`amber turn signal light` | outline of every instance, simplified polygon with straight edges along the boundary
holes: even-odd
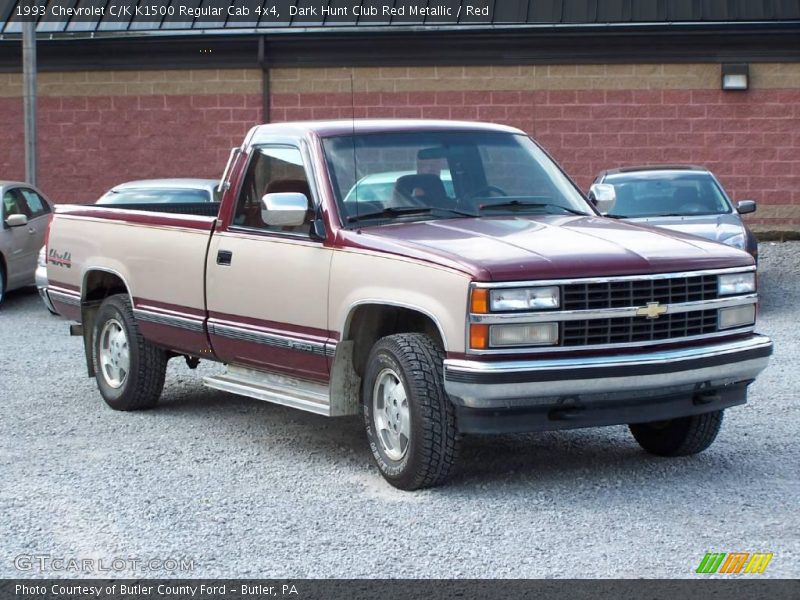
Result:
[[[488,349],[489,331],[489,326],[484,324],[470,324],[470,349]]]
[[[483,314],[488,313],[488,290],[483,288],[474,288],[471,293],[470,310],[471,313]]]

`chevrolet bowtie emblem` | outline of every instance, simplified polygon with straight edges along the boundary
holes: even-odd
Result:
[[[636,313],[637,316],[644,316],[650,319],[657,319],[661,315],[667,313],[667,307],[662,305],[657,302],[649,302],[646,306],[638,309]]]

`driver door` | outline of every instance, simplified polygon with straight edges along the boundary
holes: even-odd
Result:
[[[40,223],[42,214],[33,212],[18,188],[13,188],[5,192],[3,196],[2,235],[2,243],[0,243],[6,257],[7,265],[7,284],[8,289],[19,287],[33,283],[39,249],[41,247],[46,223]],[[9,227],[6,223],[6,219],[13,214],[22,214],[28,218],[28,222],[25,226]],[[42,234],[38,235],[41,228]]]
[[[207,301],[210,337],[215,353],[226,363],[243,365],[323,382],[328,380],[328,356],[333,340],[328,330],[327,315],[328,284],[332,250],[310,234],[317,204],[312,192],[303,155],[297,146],[261,146],[252,151],[230,225],[212,236],[207,263]],[[295,227],[270,226],[262,220],[261,199],[266,193],[299,192],[307,196],[310,208],[303,225]]]

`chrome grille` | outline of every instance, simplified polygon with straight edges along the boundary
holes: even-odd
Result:
[[[714,333],[717,329],[717,310],[701,310],[689,312],[664,315],[657,319],[649,319],[645,317],[632,317],[570,321],[563,322],[562,346],[577,346],[655,341]]]
[[[668,304],[710,300],[717,298],[717,275],[703,275],[662,279],[619,281],[565,285],[563,289],[562,310],[591,310],[640,306],[644,306],[650,302],[658,302],[662,304]]]

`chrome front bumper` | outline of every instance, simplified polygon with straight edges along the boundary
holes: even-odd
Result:
[[[472,409],[492,410],[561,405],[567,400],[591,404],[637,397],[646,403],[649,391],[655,394],[692,395],[692,390],[711,390],[751,381],[766,367],[772,351],[772,341],[765,336],[753,334],[748,338],[700,347],[685,348],[637,354],[568,358],[547,360],[487,361],[448,359],[444,361],[445,389],[456,405]]]

